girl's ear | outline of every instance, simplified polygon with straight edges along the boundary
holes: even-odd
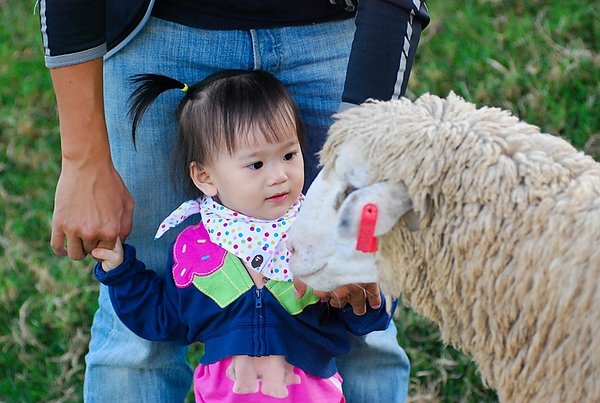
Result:
[[[196,162],[192,162],[190,165],[190,176],[196,187],[204,194],[208,196],[213,197],[217,195],[217,187],[213,182],[211,177],[209,173],[205,167]]]

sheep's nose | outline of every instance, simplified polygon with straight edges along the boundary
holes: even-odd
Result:
[[[287,245],[288,249],[291,255],[292,253],[292,256],[295,252],[295,249],[293,245],[288,242]]]

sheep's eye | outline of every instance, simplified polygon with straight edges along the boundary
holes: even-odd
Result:
[[[350,194],[356,190],[357,190],[357,188],[351,185],[347,185],[343,192],[340,192],[336,198],[336,200],[334,206],[334,211],[338,211],[340,207],[343,202]]]

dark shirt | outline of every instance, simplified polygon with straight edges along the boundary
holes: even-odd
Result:
[[[346,11],[347,6],[343,4],[333,4],[328,0],[244,0],[240,1],[224,0],[157,0],[152,11],[152,15],[169,21],[197,28],[223,30],[231,29],[235,30],[256,29],[310,24],[350,18],[355,15],[354,7]]]

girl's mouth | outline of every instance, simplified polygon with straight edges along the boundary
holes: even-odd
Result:
[[[288,194],[289,193],[282,193],[275,195],[268,198],[265,200],[272,202],[279,203],[283,201],[287,198]]]

